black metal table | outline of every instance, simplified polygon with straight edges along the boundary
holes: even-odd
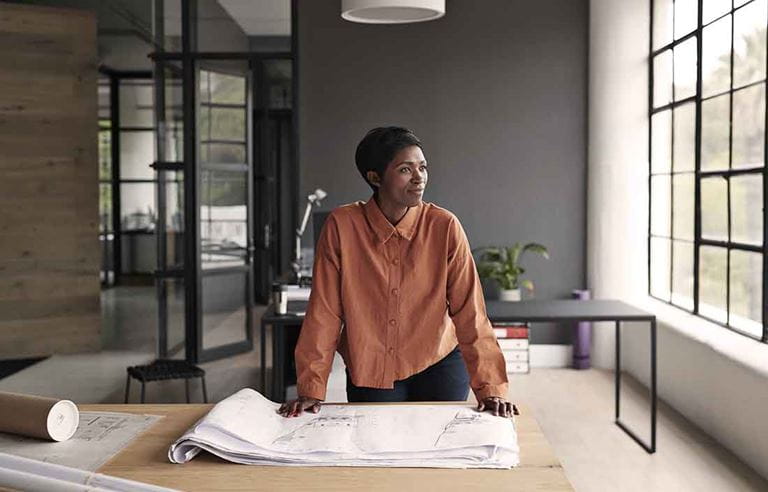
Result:
[[[615,380],[615,423],[650,454],[656,451],[657,380],[656,367],[656,316],[619,301],[611,300],[529,300],[516,302],[496,301],[487,301],[487,313],[490,320],[500,322],[575,322],[582,321],[601,322],[606,321],[615,322],[616,337],[615,342],[616,357]],[[651,410],[651,444],[646,443],[620,420],[620,322],[648,322],[650,326]],[[273,366],[269,397],[277,401],[285,401],[284,369],[285,361],[285,328],[289,326],[300,326],[304,317],[297,315],[275,315],[274,307],[270,305],[261,319],[261,362],[262,392],[267,392],[266,357],[266,325],[273,326],[272,344],[273,354]]]
[[[522,322],[577,322],[581,321],[598,322],[615,322],[615,350],[616,354],[615,373],[615,423],[649,453],[654,453],[656,449],[657,384],[656,321],[655,315],[636,308],[620,301],[612,300],[528,300],[518,302],[488,301],[486,306],[489,319],[493,321]],[[650,327],[650,359],[651,435],[650,444],[646,443],[620,420],[620,376],[621,370],[620,347],[620,322],[648,322]]]

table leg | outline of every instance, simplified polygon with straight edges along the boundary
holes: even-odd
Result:
[[[656,320],[655,317],[649,320],[650,328],[650,353],[651,379],[650,383],[651,409],[651,441],[650,445],[642,440],[622,422],[619,420],[620,410],[620,374],[621,370],[620,357],[620,324],[618,320],[616,322],[616,338],[615,389],[616,393],[615,422],[618,426],[650,454],[655,453],[656,449],[656,419],[657,407],[656,368]]]
[[[273,381],[271,399],[274,401],[285,402],[284,372],[284,353],[285,344],[284,339],[285,329],[284,325],[277,326],[273,324],[273,367],[272,371],[273,377]]]
[[[264,396],[268,396],[267,393],[266,360],[266,323],[262,320],[260,324],[260,360],[261,382],[261,391]]]
[[[617,320],[615,324],[615,420],[618,421],[620,414],[620,382],[621,368],[620,345],[621,347],[620,338],[620,321]]]
[[[651,371],[651,452],[655,452],[656,448],[656,430],[657,408],[657,331],[656,318],[654,317],[650,323],[650,327],[651,331],[650,335],[651,353],[650,355]]]
[[[275,391],[275,395],[280,402],[285,402],[285,325],[281,325],[279,332],[274,335],[277,342],[277,371],[274,372],[277,374],[277,390]]]

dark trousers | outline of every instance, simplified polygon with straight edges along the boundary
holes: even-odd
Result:
[[[348,370],[346,386],[347,397],[349,402],[393,402],[416,401],[466,401],[469,391],[469,376],[463,359],[458,347],[444,358],[421,372],[402,380],[394,382],[394,389],[380,389],[355,386],[352,382]]]

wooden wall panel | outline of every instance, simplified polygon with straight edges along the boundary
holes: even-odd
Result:
[[[98,238],[97,67],[96,17],[92,12],[0,3],[0,181],[0,358],[15,358],[99,349],[101,328],[99,271],[100,253]]]

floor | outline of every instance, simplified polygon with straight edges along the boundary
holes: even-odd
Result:
[[[534,368],[529,374],[510,376],[510,400],[525,404],[534,415],[577,491],[698,491],[767,491],[768,482],[662,401],[659,406],[657,426],[657,452],[650,456],[613,423],[614,401],[613,373],[605,370],[583,370]],[[125,366],[151,361],[155,355],[156,308],[153,289],[145,287],[119,287],[105,291],[102,298],[104,351],[94,354],[56,355],[6,378],[0,380],[0,390],[25,392],[71,399],[77,403],[105,402],[120,403],[124,398]],[[219,401],[240,388],[259,385],[259,349],[256,335],[254,350],[248,353],[205,364],[209,397],[213,401]],[[626,376],[622,385],[622,420],[644,438],[649,432],[647,391]],[[148,384],[147,402],[184,402],[184,385],[178,381]],[[345,401],[343,365],[337,357],[329,383],[327,401]],[[199,382],[192,385],[193,402],[201,399]],[[134,385],[130,400],[138,400],[138,385]]]

